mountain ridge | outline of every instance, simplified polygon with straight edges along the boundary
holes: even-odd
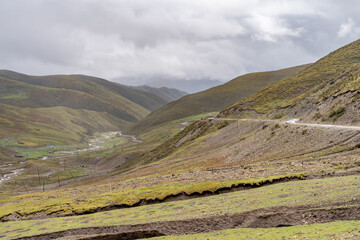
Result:
[[[152,127],[169,121],[203,113],[221,111],[227,106],[237,101],[242,98],[244,98],[270,84],[279,80],[295,74],[308,67],[310,65],[306,64],[298,66],[275,71],[252,73],[240,76],[222,85],[214,87],[198,93],[188,95],[169,103],[161,108],[152,112],[145,118],[136,124],[127,131],[130,133],[137,134]]]
[[[346,123],[356,122],[360,122],[359,110],[356,103],[359,98],[360,72],[360,40],[357,40],[330,53],[316,62],[308,68],[296,75],[278,82],[269,86],[249,97],[233,104],[221,112],[219,116],[234,116],[243,117],[248,116],[264,118],[279,118],[286,116],[293,118],[302,118],[308,121],[322,121]]]
[[[5,138],[3,148],[17,146],[16,142],[21,142],[26,139],[39,145],[84,143],[85,139],[97,132],[119,131],[127,128],[130,124],[140,120],[150,113],[150,111],[164,105],[167,101],[151,93],[125,86],[121,86],[103,79],[82,75],[64,75],[32,76],[7,70],[0,70],[0,109],[2,114],[0,118],[0,137]]]
[[[174,101],[184,96],[190,94],[188,93],[174,88],[162,87],[157,88],[146,85],[142,85],[140,86],[135,86],[134,88],[149,92],[150,92],[161,97],[169,102]]]
[[[131,101],[150,111],[151,111],[167,103],[166,101],[158,96],[151,93],[139,90],[123,85],[116,84],[107,80],[95,77],[84,75],[58,75],[36,76],[31,76],[7,70],[0,70],[0,76],[5,78],[14,80],[34,85],[46,87],[55,88],[77,90],[83,92],[90,93],[104,98],[108,94],[117,94],[123,98]],[[103,92],[106,91],[105,94],[99,94],[99,89]]]

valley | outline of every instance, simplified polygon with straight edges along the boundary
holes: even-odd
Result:
[[[48,188],[67,183],[81,179],[92,177],[91,175],[101,175],[112,170],[110,169],[102,170],[97,168],[97,163],[87,163],[83,160],[84,156],[94,154],[98,151],[108,151],[114,147],[125,146],[129,146],[143,142],[134,136],[122,134],[120,130],[119,132],[111,132],[95,134],[94,138],[90,138],[86,141],[87,145],[80,145],[75,148],[66,146],[53,146],[44,148],[36,149],[29,147],[21,147],[21,153],[25,156],[33,156],[23,158],[17,163],[12,163],[1,166],[1,173],[3,176],[0,180],[0,185],[10,181],[16,181],[16,177],[22,179],[21,188],[25,188],[26,192],[36,191],[40,189]],[[37,177],[33,179],[25,178],[20,174],[31,175],[36,164]],[[37,187],[33,182],[39,183]],[[63,175],[69,176],[60,176]]]
[[[335,51],[314,63],[276,71],[248,74],[239,77],[225,84],[200,93],[192,94],[159,106],[155,104],[157,97],[152,96],[153,104],[147,103],[148,93],[136,99],[126,93],[104,80],[86,77],[70,76],[78,85],[72,88],[64,76],[36,78],[26,76],[13,81],[14,73],[6,73],[8,86],[21,86],[21,96],[11,106],[3,96],[1,122],[5,133],[1,136],[1,155],[0,237],[6,239],[273,239],[359,239],[360,232],[360,39]],[[29,83],[42,86],[37,91],[49,91],[44,86],[85,92],[73,94],[95,100],[79,105],[54,106],[57,104],[38,107],[42,102],[33,97],[31,103],[23,101],[25,96],[33,94]],[[106,107],[105,113],[94,107],[101,103]],[[120,101],[127,95],[126,105]],[[114,105],[109,96],[118,100]],[[28,118],[37,120],[29,123]]]

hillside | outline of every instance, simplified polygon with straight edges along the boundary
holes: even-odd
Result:
[[[142,156],[141,161],[148,163],[155,162],[161,159],[166,159],[163,163],[170,167],[170,159],[182,164],[192,159],[209,163],[214,158],[228,166],[234,166],[234,159],[242,160],[238,164],[253,162],[265,162],[272,159],[285,158],[312,153],[323,150],[337,152],[336,147],[348,146],[350,150],[359,140],[355,129],[359,126],[360,118],[360,39],[343,47],[331,53],[293,76],[283,79],[232,105],[220,112],[217,118],[204,120],[193,123],[178,134],[146,155]],[[343,128],[333,129],[330,124],[343,124],[356,126],[343,136]],[[214,151],[223,153],[219,155],[212,153],[209,159],[208,154]],[[288,123],[287,120],[295,118],[301,120]],[[193,163],[188,167],[195,167]],[[314,128],[311,132],[308,128]],[[190,157],[187,153],[191,153]]]
[[[82,172],[78,181],[48,185],[46,190],[19,194],[15,196],[0,195],[0,235],[9,239],[32,236],[36,239],[67,237],[86,239],[120,238],[127,239],[158,237],[162,239],[233,239],[255,237],[261,239],[276,239],[296,237],[311,239],[347,238],[358,239],[360,222],[359,178],[360,174],[360,125],[358,120],[360,101],[359,66],[359,42],[355,42],[330,54],[292,77],[279,81],[224,110],[216,118],[206,117],[188,124],[189,119],[198,120],[200,116],[165,124],[162,129],[166,135],[175,135],[152,149],[148,142],[133,142],[127,146],[112,147],[99,153],[84,154],[78,159],[105,162],[109,160],[117,163],[115,171],[86,178]],[[37,186],[37,168],[33,166],[28,186]],[[49,171],[50,163],[43,160],[32,161]],[[147,132],[149,138],[162,137],[156,128],[153,133]],[[27,188],[24,182],[22,186],[8,183],[7,187]],[[175,126],[183,128],[180,132],[174,130]],[[58,176],[50,176],[53,184]],[[294,117],[301,118],[297,122]]]
[[[25,152],[32,151],[32,148],[40,148],[46,146],[59,145],[84,144],[86,139],[98,132],[118,131],[143,118],[153,110],[167,103],[167,101],[151,93],[116,84],[105,80],[88,76],[76,75],[32,76],[5,70],[0,70],[0,135],[1,139],[0,144],[3,150],[0,156],[0,161],[16,155],[21,155]],[[25,142],[31,142],[30,147],[25,144],[17,144]]]
[[[144,119],[133,126],[128,132],[138,134],[154,126],[170,121],[202,113],[219,111],[223,109],[227,106],[241,99],[246,97],[268,85],[275,82],[293,75],[307,68],[310,65],[303,65],[276,71],[264,72],[247,74],[236,78],[222,85],[197,93],[188,95],[180,99],[170,103],[155,111],[154,111]]]
[[[33,142],[34,146],[57,145],[64,145],[76,142],[83,142],[85,138],[96,132],[114,131],[128,124],[126,121],[122,121],[108,113],[85,110],[73,109],[64,107],[34,108],[22,108],[0,104],[0,132],[1,144],[9,144],[12,140],[14,146],[22,146],[17,142]]]
[[[137,86],[134,88],[144,91],[152,93],[170,102],[174,101],[188,94],[187,92],[181,91],[177,89],[164,87],[157,88],[148,86],[146,85],[142,85],[144,86]]]
[[[82,75],[63,75],[41,76],[31,76],[1,69],[0,76],[5,79],[29,84],[34,87],[47,87],[48,91],[50,89],[59,91],[62,90],[65,95],[68,91],[72,91],[70,95],[76,95],[76,93],[81,93],[83,97],[86,94],[96,98],[102,101],[107,101],[107,104],[115,105],[118,108],[127,111],[139,112],[143,112],[142,116],[137,116],[136,118],[144,116],[151,111],[160,107],[167,103],[165,100],[151,93],[139,90],[126,86],[113,83],[103,79]],[[41,96],[35,96],[37,101],[41,101]],[[83,105],[84,108],[90,107],[87,105]],[[61,98],[61,93],[60,95],[56,97]],[[45,90],[45,88],[40,88],[41,90]],[[21,91],[20,89],[16,89],[16,91]],[[40,103],[40,105],[44,105],[44,103]],[[59,101],[66,99],[68,96],[63,99]],[[48,101],[52,99],[45,99]],[[49,103],[50,105],[54,103]]]
[[[318,61],[303,71],[296,75],[278,82],[269,86],[253,95],[234,104],[221,113],[220,116],[250,116],[264,118],[280,118],[284,117],[301,118],[308,121],[327,122],[336,122],[348,124],[358,123],[360,120],[360,113],[358,105],[358,100],[360,96],[360,39],[339,49],[331,53]]]

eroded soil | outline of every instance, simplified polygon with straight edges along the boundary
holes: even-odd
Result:
[[[360,200],[358,199],[353,201],[329,206],[318,205],[291,207],[275,207],[257,210],[243,213],[219,215],[202,218],[197,218],[184,220],[157,222],[145,224],[96,227],[74,229],[28,237],[18,239],[52,239],[64,237],[67,239],[136,239],[167,235],[179,235],[199,233],[203,233],[220,230],[236,228],[259,228],[282,227],[306,224],[321,223],[343,220],[360,220]]]

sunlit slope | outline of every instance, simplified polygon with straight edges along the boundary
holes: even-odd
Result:
[[[310,65],[304,65],[275,71],[247,74],[236,78],[225,84],[197,93],[186,96],[176,101],[172,102],[153,112],[144,119],[133,126],[130,130],[130,132],[138,134],[152,127],[162,123],[181,118],[202,113],[219,111],[223,109],[227,106],[241,99],[246,97],[270,84],[293,75],[308,67]]]
[[[9,149],[18,147],[17,142],[30,141],[33,148],[47,145],[68,144],[84,142],[84,140],[95,132],[116,131],[125,129],[132,123],[136,122],[145,117],[152,110],[166,104],[165,100],[153,94],[143,91],[120,85],[102,79],[79,75],[31,76],[5,70],[0,70],[0,145],[4,148],[2,157],[7,156],[14,157],[14,153]]]
[[[128,125],[130,122],[122,121],[108,113],[85,110],[72,109],[64,107],[38,108],[22,108],[0,104],[0,137],[2,140],[7,139],[17,139],[16,142],[27,141],[32,142],[37,145],[56,144],[69,144],[73,142],[79,142],[83,141],[85,137],[91,135],[95,132],[102,132],[116,130]]]
[[[151,111],[164,105],[167,101],[151,93],[135,89],[107,81],[103,79],[81,75],[60,75],[36,77],[4,70],[0,71],[1,80],[0,83],[3,95],[0,100],[3,103],[24,107],[43,107],[64,106],[77,109],[84,109],[98,111],[105,111],[129,121],[136,121],[144,117]]]
[[[310,120],[334,121],[338,120],[345,123],[354,123],[360,120],[358,105],[360,94],[360,41],[358,40],[343,47],[331,53],[296,75],[273,84],[243,100],[231,106],[224,111],[220,116],[243,115],[248,115],[251,113],[255,116],[266,114],[266,117],[278,116],[278,118],[283,116],[294,117],[298,117]]]

